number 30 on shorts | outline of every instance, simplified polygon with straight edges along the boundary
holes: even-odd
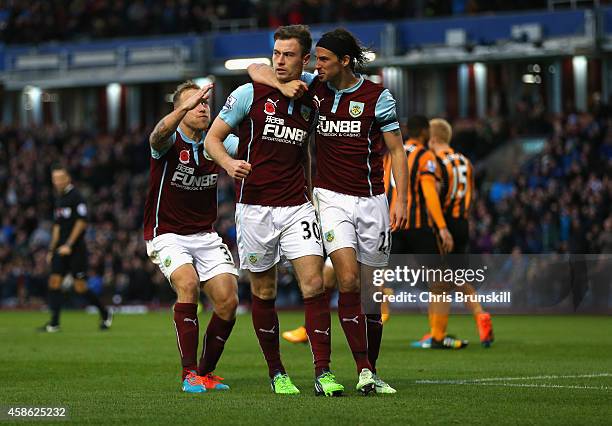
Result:
[[[321,239],[321,235],[319,227],[316,221],[311,222],[310,224],[308,221],[302,221],[301,224],[304,232],[303,237],[304,241],[309,239],[314,235],[315,239],[320,241]]]

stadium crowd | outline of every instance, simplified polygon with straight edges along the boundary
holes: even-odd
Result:
[[[18,129],[0,127],[0,301],[5,304],[23,304],[29,301],[43,300],[48,274],[45,258],[50,238],[53,197],[49,172],[51,164],[58,161],[67,162],[77,186],[89,202],[90,222],[86,236],[90,256],[89,285],[117,303],[124,301],[152,303],[172,301],[173,293],[156,266],[148,261],[142,235],[143,205],[148,183],[148,131],[111,135],[59,128]],[[603,109],[597,114],[573,113],[551,118],[548,138],[543,150],[519,168],[505,181],[491,182],[481,171],[477,181],[476,201],[472,216],[472,253],[612,253],[612,116]],[[468,124],[458,119],[454,124],[456,146],[473,158],[478,171],[484,162],[480,161],[506,131],[492,120]],[[219,217],[215,228],[233,250],[235,259],[234,195],[231,180],[225,175],[219,179]],[[279,304],[294,305],[299,299],[293,277],[284,267],[279,276]],[[242,294],[248,297],[248,284],[242,277]]]
[[[137,0],[133,1],[117,0],[51,0],[47,1],[27,0],[0,0],[0,41],[9,44],[36,43],[55,41],[107,38],[122,36],[143,36],[155,34],[199,33],[222,27],[219,23],[235,20],[251,19],[254,26],[261,28],[275,28],[281,25],[382,20],[416,18],[479,13],[508,10],[547,8],[546,0],[517,0],[510,2],[499,0],[286,0],[236,0],[232,1],[210,0]]]
[[[612,117],[607,109],[603,108],[597,114],[573,113],[553,118],[551,132],[541,152],[512,173],[511,177],[505,181],[494,182],[483,196],[478,197],[472,214],[472,251],[484,253],[490,252],[505,253],[516,251],[523,253],[612,253],[612,136]],[[481,193],[484,188],[480,185]]]

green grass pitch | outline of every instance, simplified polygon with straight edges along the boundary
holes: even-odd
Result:
[[[448,330],[471,341],[469,348],[458,352],[410,349],[407,342],[426,331],[426,316],[394,314],[386,325],[379,365],[381,376],[398,389],[398,394],[363,398],[355,393],[356,374],[346,341],[334,313],[332,369],[348,390],[343,398],[314,397],[312,383],[312,359],[308,346],[280,343],[285,366],[302,393],[298,396],[275,396],[270,391],[265,363],[253,332],[249,315],[240,315],[217,371],[233,389],[227,392],[209,392],[199,395],[180,393],[178,355],[170,310],[143,315],[116,315],[111,332],[97,331],[97,317],[80,312],[65,312],[62,319],[62,333],[42,334],[33,331],[47,320],[46,313],[0,312],[0,406],[66,406],[69,411],[69,421],[77,423],[172,424],[348,424],[484,424],[610,424],[612,416],[612,317],[564,316],[496,316],[493,320],[497,341],[491,349],[480,348],[473,320],[467,315],[452,315]],[[280,313],[282,329],[293,328],[302,322],[302,313]],[[207,323],[208,315],[200,315],[201,324]]]

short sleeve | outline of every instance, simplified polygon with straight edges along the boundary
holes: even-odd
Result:
[[[376,122],[379,124],[382,132],[387,132],[399,129],[399,123],[397,117],[396,106],[396,102],[392,95],[388,89],[384,89],[381,93],[377,101],[375,111]]]
[[[74,193],[74,198],[71,204],[74,206],[75,217],[78,219],[82,219],[87,220],[88,214],[88,210],[87,205],[80,193]]]
[[[314,82],[317,77],[317,74],[315,74],[307,72],[302,72],[301,77],[300,75],[300,80],[304,82],[309,86]]]
[[[446,170],[444,165],[443,160],[440,156],[436,155],[435,154],[436,164],[436,168],[435,172],[436,180],[440,182],[444,182],[445,178],[444,177],[445,173],[442,171]]]
[[[165,155],[175,142],[176,140],[176,133],[177,132],[173,133],[169,139],[172,141],[172,144],[169,144],[168,147],[161,151],[158,151],[151,147],[151,155],[154,159],[158,160]]]
[[[239,143],[239,137],[233,134],[229,134],[223,142],[224,147],[227,152],[231,157],[235,158],[238,149]],[[208,160],[213,161],[212,159],[206,150],[206,145],[204,141],[204,157]]]
[[[419,158],[418,170],[419,174],[423,175],[427,174],[432,175],[435,177],[437,176],[437,171],[438,167],[437,165],[437,161],[435,157],[431,151],[427,151]]]
[[[237,152],[239,143],[239,137],[233,134],[231,134],[224,140],[223,144],[227,152],[231,157],[235,157]]]
[[[237,127],[238,125],[248,114],[253,101],[254,91],[252,83],[250,83],[237,87],[228,97],[219,115],[222,120],[232,128]]]
[[[87,206],[84,202],[80,202],[77,206],[76,209],[77,217],[81,219],[87,219],[88,213]]]

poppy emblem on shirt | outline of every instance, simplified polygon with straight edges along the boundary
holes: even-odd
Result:
[[[363,102],[359,102],[351,101],[349,105],[349,114],[354,118],[356,118],[362,115],[364,108],[364,104]]]
[[[188,164],[190,159],[190,154],[189,150],[181,150],[179,156],[179,161],[183,164]]]
[[[264,113],[268,115],[274,115],[276,112],[276,104],[280,101],[278,100],[274,101],[269,98],[268,98],[264,106]]]

